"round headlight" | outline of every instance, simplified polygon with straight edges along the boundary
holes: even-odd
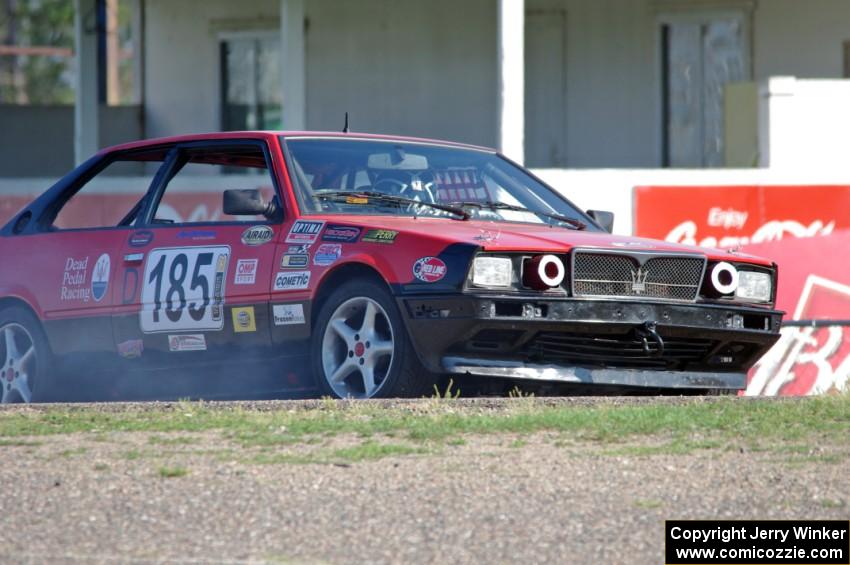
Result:
[[[560,258],[554,255],[547,254],[533,257],[527,264],[523,274],[523,283],[527,286],[539,290],[544,290],[557,287],[562,283],[565,277],[565,268],[563,263]]]
[[[736,268],[731,264],[727,262],[719,262],[713,268],[711,272],[711,281],[714,288],[719,294],[731,294],[735,292],[738,286],[739,274]]]

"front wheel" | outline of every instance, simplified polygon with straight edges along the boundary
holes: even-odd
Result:
[[[313,332],[311,357],[313,370],[323,393],[340,398],[416,397],[431,392],[435,379],[421,365],[412,347],[397,307],[389,293],[376,283],[366,280],[356,280],[344,284],[331,295],[321,308]]]
[[[0,312],[0,379],[2,390],[1,403],[29,403],[42,397],[47,388],[47,378],[49,374],[50,355],[47,340],[38,321],[32,314],[20,307],[11,307]]]

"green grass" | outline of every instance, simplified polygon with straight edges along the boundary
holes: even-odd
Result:
[[[108,432],[143,432],[155,434],[149,442],[175,445],[193,441],[180,435],[214,431],[243,447],[273,448],[299,443],[311,443],[343,433],[363,438],[392,436],[400,446],[406,441],[416,444],[432,442],[454,445],[470,434],[511,434],[520,436],[550,430],[571,441],[600,443],[607,453],[634,455],[691,451],[733,445],[749,450],[770,449],[777,444],[800,446],[814,442],[843,444],[850,429],[850,394],[779,401],[755,401],[736,397],[676,404],[652,404],[577,406],[550,406],[531,398],[514,399],[507,410],[482,410],[460,407],[456,401],[444,397],[397,408],[383,408],[374,404],[324,402],[316,410],[261,411],[211,407],[207,404],[183,402],[160,411],[95,412],[82,408],[61,408],[22,412],[10,411],[0,412],[0,441],[15,442],[53,434],[90,434],[94,438]],[[383,443],[366,439],[355,453],[336,454],[343,460],[364,460],[381,453]],[[660,447],[639,447],[640,453],[620,447],[637,438],[652,438]],[[126,452],[126,459],[136,459],[142,455],[134,450]]]
[[[188,473],[188,469],[181,467],[160,467],[158,470],[158,475],[163,478],[176,478],[186,476]]]

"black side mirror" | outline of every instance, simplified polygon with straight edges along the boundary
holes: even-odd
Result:
[[[274,215],[275,207],[273,203],[266,203],[263,201],[259,190],[253,189],[230,189],[223,192],[223,212],[228,215],[241,216],[262,215],[270,218]]]
[[[613,233],[614,219],[614,215],[612,212],[595,210],[588,210],[587,213],[602,229],[609,233]]]

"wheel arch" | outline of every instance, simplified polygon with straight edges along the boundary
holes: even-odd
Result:
[[[311,311],[311,327],[315,325],[316,319],[324,304],[335,289],[345,282],[356,279],[365,279],[380,284],[390,295],[394,294],[390,286],[375,266],[362,262],[357,261],[340,264],[328,271],[321,280],[317,288]]]
[[[17,306],[22,308],[29,312],[43,327],[42,321],[38,314],[37,310],[26,300],[17,296],[5,296],[0,298],[0,311],[4,310],[8,308]]]

